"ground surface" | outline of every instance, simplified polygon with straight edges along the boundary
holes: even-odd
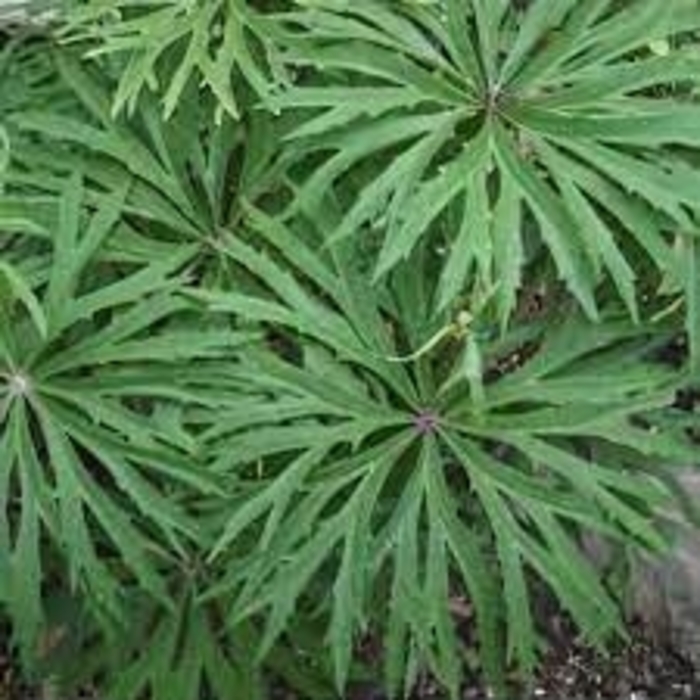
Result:
[[[622,646],[605,659],[579,644],[562,624],[561,629],[553,635],[552,650],[544,659],[539,676],[528,691],[518,691],[514,698],[530,700],[700,700],[700,681],[696,680],[693,666],[673,649],[651,641],[641,628],[633,628],[632,643]],[[0,700],[78,700],[58,697],[47,687],[43,689],[29,688],[23,684],[8,652],[0,646]],[[345,700],[387,700],[376,686],[367,685],[350,690]],[[412,700],[443,700],[436,684],[426,678]],[[474,684],[467,684],[463,693],[463,700],[486,700],[490,697],[487,690]],[[282,692],[272,694],[285,700],[306,700],[293,694]],[[232,695],[230,700],[246,700]]]

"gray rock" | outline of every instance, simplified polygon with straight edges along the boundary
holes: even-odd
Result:
[[[659,640],[671,642],[678,650],[686,654],[700,671],[700,530],[678,521],[678,538],[673,553],[659,561],[639,560],[634,563],[630,585],[630,612],[647,623],[649,628]],[[695,469],[682,475],[681,480],[688,494],[696,503],[700,504],[700,470]]]
[[[15,27],[45,27],[56,19],[57,13],[55,6],[55,0],[0,0],[0,29],[7,29]]]

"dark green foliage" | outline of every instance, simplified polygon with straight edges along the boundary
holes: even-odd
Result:
[[[531,218],[538,239],[531,243],[549,250],[561,277],[592,319],[598,315],[595,293],[603,273],[609,276],[633,318],[639,317],[635,272],[628,258],[643,250],[660,273],[679,285],[684,275],[671,246],[676,235],[692,227],[690,211],[697,206],[698,171],[669,146],[697,147],[700,142],[700,111],[677,86],[693,81],[700,67],[692,46],[679,48],[667,55],[655,55],[651,42],[679,29],[696,30],[700,17],[695,3],[643,0],[635,4],[633,16],[627,3],[538,1],[523,17],[503,2],[404,3],[391,12],[384,2],[368,0],[355,3],[313,3],[313,9],[288,14],[285,23],[303,30],[285,35],[292,64],[321,71],[325,79],[292,87],[280,96],[276,104],[311,114],[290,135],[300,153],[331,152],[299,190],[298,207],[314,207],[333,183],[340,184],[363,162],[372,158],[372,173],[360,179],[334,236],[347,236],[375,224],[385,233],[374,274],[381,275],[410,254],[417,242],[443,214],[450,215],[446,233],[447,255],[440,284],[440,307],[447,307],[468,283],[487,287],[496,284],[499,315],[505,324],[516,304],[525,258],[525,222]]]
[[[700,381],[700,302],[697,211],[700,109],[696,101],[700,7],[692,0],[535,0],[527,4],[496,0],[253,2],[219,0],[142,2],[66,2],[52,37],[29,31],[3,39],[0,72],[0,599],[28,671],[72,684],[97,678],[107,698],[224,698],[236,687],[244,698],[265,698],[280,678],[305,698],[341,697],[348,683],[373,676],[357,650],[368,634],[378,646],[386,690],[398,698],[427,670],[456,698],[465,672],[478,673],[503,695],[507,668],[532,674],[545,640],[532,604],[536,591],[547,588],[593,646],[625,633],[620,594],[581,550],[583,533],[600,536],[620,552],[663,554],[674,540],[663,516],[679,497],[673,468],[700,463],[692,437],[698,415],[673,403]],[[454,601],[468,610],[469,635],[458,630]],[[61,642],[39,652],[56,628]]]

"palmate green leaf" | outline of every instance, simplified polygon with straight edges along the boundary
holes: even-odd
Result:
[[[700,143],[700,130],[697,119],[698,111],[694,106],[669,104],[663,108],[652,103],[647,106],[640,102],[636,112],[631,110],[629,115],[624,113],[624,102],[621,106],[622,114],[590,116],[584,115],[562,115],[555,112],[526,107],[521,110],[514,110],[513,117],[527,123],[529,127],[534,128],[546,135],[554,137],[572,137],[604,141],[612,144],[645,143],[650,146],[655,146],[672,143],[694,147]]]
[[[549,466],[566,478],[575,479],[582,491],[588,492],[592,498],[599,502],[601,507],[609,511],[611,516],[619,521],[652,549],[664,550],[667,544],[646,518],[639,516],[620,496],[621,492],[631,497],[641,498],[650,503],[661,502],[663,495],[661,491],[656,493],[645,484],[635,485],[626,485],[624,478],[612,471],[588,461],[589,468],[584,471],[584,462],[576,456],[568,455],[560,449],[549,445],[539,438],[518,436],[513,439],[513,444],[529,456],[532,460]],[[609,493],[608,488],[615,488],[618,493]]]
[[[208,121],[208,105],[190,100],[166,123],[152,97],[140,100],[130,120],[111,119],[109,107],[110,71],[99,71],[80,63],[75,53],[63,47],[51,51],[52,79],[62,84],[71,101],[68,107],[17,110],[11,114],[12,136],[18,142],[7,175],[7,186],[20,205],[35,193],[59,196],[67,178],[77,171],[83,173],[87,200],[101,204],[106,194],[124,200],[122,209],[131,216],[118,224],[124,232],[108,241],[117,254],[141,255],[142,261],[159,257],[182,242],[197,242],[191,256],[196,259],[216,257],[215,241],[218,229],[239,218],[242,199],[254,200],[271,185],[271,161],[276,155],[279,129],[271,116],[259,109],[244,123],[225,118],[218,124]],[[60,148],[62,157],[49,155]],[[25,211],[20,207],[17,218]],[[231,182],[234,172],[237,184]]]
[[[39,488],[34,470],[36,459],[23,429],[21,410],[9,416],[0,446],[0,456],[3,466],[0,475],[0,502],[2,509],[0,520],[0,548],[4,553],[1,567],[2,581],[0,588],[0,597],[14,612],[14,621],[23,661],[29,667],[34,663],[34,651],[44,619],[41,590],[42,571],[40,552],[40,540],[42,514],[51,524],[52,506],[45,490]],[[9,505],[8,500],[14,460],[21,450],[28,459],[19,477],[22,494],[19,523],[13,542],[7,515]]]
[[[500,69],[498,78],[501,83],[506,84],[518,73],[526,59],[533,49],[549,31],[559,27],[577,4],[575,0],[565,0],[561,2],[554,0],[538,0],[529,7],[520,25],[516,36]]]
[[[612,602],[591,571],[585,565],[574,541],[562,531],[560,537],[550,542],[551,554],[545,554],[536,541],[518,521],[518,515],[524,519],[526,515],[537,521],[546,511],[539,497],[532,502],[521,489],[514,489],[512,495],[519,499],[519,508],[515,509],[496,489],[501,490],[506,485],[497,483],[502,477],[493,478],[498,472],[491,472],[490,457],[464,443],[453,438],[449,441],[465,468],[469,469],[472,481],[494,530],[503,578],[503,593],[507,607],[510,652],[517,654],[519,663],[525,668],[533,669],[536,639],[532,621],[527,604],[527,592],[523,568],[528,560],[553,587],[563,603],[568,606],[578,625],[595,640],[600,638],[600,631],[620,626],[621,622]],[[585,574],[586,586],[577,584],[574,591],[567,582],[578,560],[579,575]],[[501,466],[493,460],[493,470]],[[552,518],[551,528],[559,527]],[[561,590],[562,585],[568,586],[568,590]]]
[[[247,0],[211,0],[195,6],[183,0],[137,3],[126,1],[106,6],[100,2],[87,2],[69,12],[62,33],[63,37],[71,41],[88,42],[88,56],[116,55],[124,59],[124,69],[113,99],[112,114],[117,115],[123,111],[133,113],[143,92],[155,89],[162,97],[164,117],[169,118],[176,110],[189,87],[204,88],[219,102],[221,111],[236,119],[241,115],[236,81],[242,77],[262,99],[270,99],[276,87],[269,66],[270,55],[262,57],[267,51],[267,36],[256,12]]]
[[[131,590],[129,615],[123,625],[109,629],[107,645],[103,637],[106,631],[82,618],[79,602],[73,601],[57,614],[53,610],[52,623],[64,625],[76,639],[46,662],[45,672],[58,679],[63,693],[73,693],[87,681],[98,676],[102,679],[102,690],[108,697],[135,700],[146,695],[156,698],[178,697],[184,700],[195,700],[209,693],[224,698],[234,689],[252,700],[262,700],[281,683],[310,700],[323,700],[334,694],[325,672],[311,661],[321,647],[315,627],[300,621],[290,634],[288,642],[275,647],[268,664],[263,668],[254,664],[253,653],[261,634],[255,625],[243,625],[230,632],[221,628],[222,601],[197,602],[198,585],[208,574],[191,569],[173,572],[174,609],[166,609],[145,598],[141,591]]]
[[[467,189],[464,199],[465,214],[462,221],[462,225],[442,274],[438,306],[442,311],[457,297],[465,286],[472,265],[476,265],[478,277],[488,281],[491,275],[493,255],[493,244],[489,235],[483,236],[489,232],[489,221],[491,214],[488,208],[488,195],[484,171],[475,173],[472,186]]]
[[[602,264],[611,271],[613,280],[633,319],[638,321],[639,315],[635,285],[636,277],[627,260],[615,241],[614,235],[582,193],[571,182],[560,175],[559,180],[559,186],[563,197],[573,217],[578,223],[581,229],[588,233],[585,242],[597,268]]]
[[[285,226],[251,207],[246,231],[221,247],[248,281],[234,292],[212,288],[189,293],[217,313],[233,313],[250,324],[279,324],[288,346],[243,351],[236,377],[238,393],[203,433],[218,473],[229,476],[232,490],[210,563],[221,562],[227,571],[205,598],[231,595],[230,625],[261,616],[266,622],[261,659],[288,627],[295,613],[311,605],[327,626],[330,656],[339,690],[351,675],[355,639],[364,631],[371,601],[379,596],[384,635],[386,647],[385,678],[392,696],[408,691],[421,668],[429,667],[455,698],[460,684],[460,646],[449,604],[451,596],[463,596],[474,611],[481,669],[497,691],[507,662],[532,671],[541,645],[539,626],[529,606],[535,576],[548,585],[591,642],[599,645],[623,630],[616,604],[584,558],[578,541],[581,533],[589,530],[615,542],[656,552],[666,551],[668,542],[654,524],[654,516],[672,497],[663,470],[649,469],[648,455],[677,456],[691,448],[673,437],[640,439],[637,453],[632,417],[666,405],[687,376],[648,359],[672,326],[636,324],[613,310],[601,309],[601,325],[592,326],[569,308],[543,320],[522,336],[531,348],[516,368],[485,382],[488,370],[499,365],[501,345],[486,338],[458,338],[403,364],[391,360],[428,342],[437,322],[412,277],[389,273],[394,284],[374,289],[353,262],[356,241],[327,242],[298,220]],[[480,354],[460,376],[450,369],[470,348]],[[315,224],[338,221],[334,206],[326,203]],[[518,186],[513,185],[502,217],[508,222]],[[630,457],[619,460],[608,447],[616,446]],[[439,287],[437,281],[425,291],[428,298]]]
[[[501,320],[502,329],[506,326],[517,305],[518,294],[522,281],[522,271],[525,261],[525,253],[521,233],[518,229],[520,219],[521,203],[517,187],[511,179],[504,179],[498,201],[494,206],[492,217],[493,276],[498,282],[496,293],[496,299],[498,306],[498,315]]]
[[[581,70],[586,70],[600,63],[609,63],[637,48],[648,47],[652,42],[662,40],[685,30],[692,31],[698,26],[698,17],[697,8],[691,0],[680,0],[672,6],[666,5],[660,0],[644,0],[634,6],[635,13],[620,12],[605,17],[603,7],[593,18],[600,20],[591,25],[586,41],[575,40],[569,47],[572,52],[581,48],[585,49],[577,56],[571,56],[571,60],[556,67],[574,74]]]
[[[118,653],[108,657],[95,659],[98,670],[106,673],[107,680],[104,690],[111,697],[121,700],[134,700],[147,693],[149,697],[162,699],[173,697],[182,700],[197,700],[205,690],[224,697],[234,686],[253,700],[265,698],[265,688],[260,672],[252,667],[250,648],[245,648],[251,635],[249,630],[239,630],[237,639],[232,635],[222,634],[215,621],[219,611],[216,604],[197,604],[195,589],[190,590],[191,583],[183,580],[178,582],[181,589],[177,592],[175,609],[171,611],[158,607],[138,599],[128,624],[120,630],[121,640]],[[84,653],[89,659],[91,649]]]
[[[417,531],[421,505],[418,492],[413,488],[412,497],[404,509],[403,516],[396,529],[395,561],[386,634],[386,682],[389,693],[394,697],[398,696],[404,683],[410,687],[409,676],[411,672],[408,659],[414,652],[417,641],[411,633],[412,623],[421,613],[420,587],[417,566],[418,535]],[[419,631],[416,636],[420,635],[421,625],[415,625]]]
[[[440,60],[440,55],[422,33],[407,19],[398,15],[385,5],[377,0],[362,0],[349,7],[347,3],[336,0],[309,1],[303,0],[296,5],[311,8],[311,12],[289,13],[293,17],[313,30],[315,35],[327,38],[337,38],[341,36],[385,42],[386,46],[397,49],[401,53],[407,53],[416,58]],[[314,9],[345,10],[354,19],[349,22],[339,21],[330,13],[313,12]],[[376,28],[388,25],[392,31],[388,36]]]
[[[363,159],[371,156],[376,152],[419,137],[423,138],[422,147],[409,151],[404,160],[392,163],[391,178],[387,172],[382,186],[375,196],[385,202],[388,197],[399,185],[399,175],[412,176],[411,170],[417,167],[422,171],[427,167],[434,154],[452,135],[456,121],[452,114],[444,115],[413,115],[398,119],[380,118],[366,124],[362,123],[330,139],[324,133],[324,138],[313,144],[313,150],[323,150],[325,145],[340,151],[326,162],[304,183],[297,196],[299,201],[294,205],[301,209],[311,211],[321,203],[331,184]],[[362,192],[367,198],[363,205],[371,214],[378,209],[378,205],[372,202],[368,192]],[[336,235],[340,239],[344,232],[342,228]],[[364,219],[357,224],[365,223]]]
[[[311,353],[302,369],[271,359],[260,364],[260,354],[245,361],[260,368],[249,374],[253,387],[260,381],[260,388],[315,400],[304,405],[300,423],[286,428],[277,423],[284,414],[275,409],[284,403],[276,400],[269,411],[259,411],[252,404],[236,418],[237,431],[221,443],[218,428],[212,449],[223,456],[230,453],[227,444],[236,445],[237,460],[246,461],[246,423],[256,450],[253,460],[266,456],[260,470],[261,483],[250,485],[259,496],[250,498],[230,520],[213,555],[223,556],[224,550],[245,544],[245,532],[260,525],[265,549],[276,556],[262,556],[258,565],[252,567],[240,604],[247,615],[269,605],[271,609],[264,650],[283,630],[297,598],[301,596],[320,566],[342,545],[341,569],[334,588],[335,603],[329,633],[334,655],[337,682],[342,688],[347,677],[355,635],[362,624],[369,573],[356,563],[367,559],[371,548],[371,517],[382,486],[393,470],[395,457],[405,451],[408,437],[399,433],[393,441],[383,440],[380,449],[360,449],[369,434],[393,425],[399,431],[412,420],[404,411],[396,411],[372,399],[361,375],[349,370],[354,366],[385,374],[390,365],[381,361],[380,348],[363,352],[361,339],[348,334],[347,346],[337,345],[337,350],[348,356],[346,371],[334,355],[322,353],[317,360]],[[252,256],[253,250],[244,251],[235,256],[248,269],[271,281],[273,289],[290,304],[289,314],[298,329],[335,349],[335,320],[320,326],[302,322],[307,313],[319,314],[310,303],[308,290],[281,275],[270,276],[272,260]],[[313,519],[302,529],[298,518],[320,517],[322,506],[351,484],[357,484],[344,509],[311,530]],[[338,279],[333,284],[333,267],[315,257],[311,277],[320,280],[331,278],[329,288],[340,304],[354,307]],[[362,431],[351,440],[355,446],[345,459],[331,458],[332,451],[352,437],[352,423],[308,423],[314,414],[352,419]],[[288,559],[295,547],[299,547],[284,575],[285,595],[281,596],[275,586],[261,588],[254,582],[267,580],[278,562]],[[292,450],[299,454],[298,460],[276,478],[274,454]],[[326,496],[320,483],[309,491],[309,502],[298,500],[326,470]],[[308,257],[299,242],[289,253],[300,261]],[[441,652],[452,660],[452,687],[456,687],[453,646]],[[298,535],[307,531],[317,533],[306,544]],[[320,464],[327,461],[329,466],[317,475]],[[383,379],[394,387],[391,372]],[[263,408],[268,400],[260,395],[258,401]],[[213,304],[218,305],[216,294],[210,293]],[[269,427],[260,424],[263,415]],[[289,233],[279,228],[280,237]]]
[[[433,451],[433,456],[427,462],[430,466],[425,485],[426,493],[433,516],[441,522],[444,529],[445,540],[456,563],[457,569],[465,583],[469,598],[475,607],[480,647],[481,662],[486,678],[500,690],[503,664],[500,635],[500,622],[498,617],[499,595],[493,583],[493,571],[476,534],[458,515],[457,506],[445,479],[443,471],[435,461],[436,455]]]
[[[136,530],[109,496],[90,479],[73,446],[54,420],[46,415],[40,415],[39,418],[49,457],[55,469],[61,529],[65,534],[68,547],[82,540],[93,539],[88,532],[84,518],[89,512],[114,542],[120,553],[145,589],[164,603],[169,599],[166,587],[148,553],[155,546]],[[76,584],[84,569],[89,567],[92,562],[82,560],[80,549],[84,546],[88,546],[86,541],[71,553],[72,572]]]
[[[380,460],[354,494],[352,503],[342,556],[333,591],[334,606],[329,628],[329,642],[332,648],[336,682],[339,693],[343,692],[346,685],[353,654],[356,631],[366,629],[366,614],[363,614],[368,591],[367,571],[356,564],[369,560],[372,532],[372,514],[376,507],[382,489],[390,472]],[[388,463],[393,455],[390,451]]]
[[[146,173],[167,196],[182,204],[186,201],[177,183],[171,175],[167,173],[154,157],[133,140],[124,140],[114,133],[104,132],[93,126],[74,118],[49,114],[25,113],[22,117],[21,125],[23,129],[39,132],[56,141],[72,141],[83,145],[89,149],[123,162],[132,174]]]
[[[48,551],[72,589],[85,596],[97,616],[114,619],[124,615],[124,589],[135,582],[164,605],[170,605],[170,592],[162,564],[184,556],[187,545],[204,540],[204,530],[186,509],[183,500],[195,493],[210,496],[221,491],[214,477],[206,472],[186,433],[161,420],[165,411],[203,403],[193,388],[217,385],[206,363],[232,357],[233,349],[255,340],[256,335],[219,328],[182,326],[192,307],[179,292],[183,284],[182,267],[191,257],[186,249],[150,264],[126,265],[119,270],[99,261],[104,244],[117,228],[124,196],[106,197],[97,211],[85,207],[83,182],[76,176],[67,183],[55,229],[48,232],[53,250],[45,262],[47,272],[27,279],[22,290],[34,303],[4,305],[0,367],[0,451],[4,455],[0,492],[0,542],[9,554],[8,588],[0,591],[15,609],[18,633],[28,660],[32,657],[44,590],[26,585],[26,581],[41,582]],[[177,376],[193,361],[201,363],[196,379]],[[37,314],[46,319],[46,333],[35,327]]]
[[[453,63],[457,65],[467,79],[475,93],[484,86],[485,81],[478,54],[478,48],[471,36],[471,28],[468,15],[464,12],[460,0],[445,0],[445,16],[447,28],[443,35],[448,53]],[[490,12],[496,5],[492,3],[485,4],[481,3],[486,12]],[[489,16],[488,23],[491,27],[496,25],[495,16]],[[490,69],[494,66],[492,59],[488,61]]]
[[[277,524],[287,509],[294,492],[300,490],[308,473],[321,456],[318,452],[311,451],[290,465],[282,476],[270,484],[257,489],[258,493],[251,494],[247,500],[227,522],[224,530],[210,556],[211,560],[217,558],[225,548],[235,541],[243,530],[269,510],[269,517],[260,542],[262,549],[267,547]]]
[[[574,294],[592,319],[596,319],[598,314],[594,297],[595,278],[582,252],[582,242],[579,236],[572,236],[570,232],[580,232],[576,220],[557,197],[555,192],[545,183],[539,179],[535,171],[528,162],[518,157],[515,145],[503,129],[497,128],[495,139],[496,156],[503,173],[503,178],[512,178],[520,191],[521,197],[532,210],[539,224],[542,237],[550,250],[559,270]]]
[[[444,5],[403,3],[391,7],[396,22],[374,22],[369,14],[373,3],[321,3],[289,15],[291,30],[279,38],[289,46],[288,61],[303,67],[305,78],[283,91],[278,105],[307,117],[291,134],[294,158],[308,165],[309,178],[301,185],[301,206],[307,212],[333,191],[348,205],[330,237],[365,236],[368,225],[385,238],[375,265],[380,277],[411,256],[425,239],[437,246],[437,235],[448,237],[439,307],[453,305],[462,293],[488,284],[490,277],[507,272],[497,312],[503,326],[512,312],[525,258],[519,239],[507,256],[506,235],[512,241],[534,215],[538,239],[550,252],[560,276],[592,319],[597,316],[595,295],[603,279],[610,279],[634,318],[638,313],[638,284],[629,255],[639,240],[661,276],[671,275],[682,288],[686,273],[670,258],[675,227],[689,228],[688,210],[696,208],[697,170],[685,156],[697,148],[699,110],[684,98],[697,80],[697,58],[676,37],[700,25],[700,14],[692,3],[644,0],[636,5],[598,0],[582,3],[536,0],[523,13],[510,6],[466,0],[454,0]],[[487,210],[500,216],[479,222],[481,205],[471,201],[471,175],[489,181]],[[360,105],[347,106],[346,91],[390,96],[375,116]],[[647,47],[659,38],[669,38],[670,55],[658,58]],[[435,123],[430,133],[404,131],[409,120]],[[632,223],[641,207],[652,215],[641,229]],[[419,51],[416,33],[443,52]],[[482,252],[482,265],[474,270],[469,250]],[[411,26],[410,42],[397,27]],[[366,166],[370,174],[358,178],[357,171]],[[339,37],[353,35],[352,46]],[[488,249],[502,252],[488,258]]]
[[[377,299],[371,295],[364,299],[360,288],[367,280],[354,280],[349,256],[341,252],[337,253],[338,262],[325,273],[312,273],[313,281],[320,282],[322,278],[331,283],[328,289],[329,297],[335,299],[347,318],[337,308],[317,299],[295,280],[294,276],[274,262],[271,257],[229,236],[222,246],[222,251],[250,272],[261,277],[284,304],[274,302],[263,296],[205,290],[194,292],[194,296],[206,302],[216,310],[233,312],[253,321],[273,322],[321,342],[336,353],[352,362],[358,362],[381,377],[409,403],[415,402],[415,395],[405,370],[397,365],[386,364],[382,359],[393,354],[387,342],[387,334],[377,311]],[[316,254],[300,240],[296,245],[298,252],[289,261],[294,265],[298,264],[303,271]],[[252,221],[265,228],[270,225],[268,219],[259,216]],[[263,236],[273,241],[276,237],[273,229]],[[324,262],[318,257],[314,262],[317,270]]]
[[[399,259],[406,256],[415,247],[418,237],[439,214],[464,188],[465,181],[474,183],[465,202],[465,216],[462,231],[472,239],[479,238],[478,229],[484,227],[485,210],[483,192],[479,193],[479,178],[487,168],[489,134],[486,130],[474,140],[468,150],[421,190],[407,206],[402,216],[406,222],[395,235],[388,234],[377,262],[376,275],[380,276],[395,266]],[[478,241],[469,241],[471,250],[464,254],[465,245],[458,240],[452,255],[457,256],[460,269],[466,274],[469,268],[469,253],[486,255],[488,251],[479,251]],[[449,301],[455,296],[451,293]],[[481,185],[483,191],[483,179]]]
[[[509,659],[516,660],[528,674],[533,672],[536,664],[536,650],[539,644],[529,605],[529,593],[522,554],[509,528],[512,524],[511,518],[502,519],[495,516],[492,503],[490,518],[494,529],[499,561],[502,568],[503,594],[506,606],[508,623],[508,638],[507,653]]]
[[[597,103],[601,98],[611,98],[635,91],[640,91],[661,84],[681,83],[696,78],[698,66],[698,57],[687,51],[680,50],[667,56],[648,58],[647,60],[622,63],[614,67],[605,67],[598,76],[595,68],[591,69],[589,76],[578,84],[543,97],[540,104],[550,109],[564,109],[571,106]],[[550,113],[554,118],[557,114]]]
[[[686,1],[584,2],[449,0],[439,3],[319,0],[267,17],[221,13],[216,1],[167,15],[176,4],[122,3],[122,18],[103,30],[112,55],[86,69],[65,47],[47,51],[28,99],[11,97],[11,155],[0,212],[2,262],[16,275],[0,312],[0,550],[0,602],[9,609],[28,661],[47,607],[41,580],[60,580],[100,623],[87,644],[111,631],[92,663],[117,698],[225,696],[233,686],[248,697],[266,697],[259,663],[294,680],[299,695],[320,700],[334,693],[318,676],[333,676],[338,695],[360,674],[355,647],[367,630],[384,638],[384,674],[390,696],[406,695],[426,669],[457,699],[466,657],[498,696],[509,665],[533,671],[543,641],[530,597],[542,581],[593,644],[622,631],[616,602],[580,551],[580,534],[591,531],[621,546],[664,553],[668,543],[655,518],[677,494],[666,462],[697,462],[697,450],[658,418],[691,374],[656,361],[678,329],[676,310],[684,306],[691,349],[695,348],[696,284],[692,250],[697,186],[695,108],[685,95],[695,87],[697,63],[680,36],[698,26],[698,9]],[[526,263],[549,271],[544,249],[595,326],[552,294],[532,320],[524,319],[519,298]],[[268,64],[278,49],[298,84],[268,96]],[[262,110],[239,80],[249,58],[262,68]],[[170,45],[143,43],[158,17],[177,23]],[[116,99],[128,116],[112,117],[116,55],[129,56]],[[681,299],[641,300],[663,275]],[[151,60],[168,117],[144,81]],[[649,42],[669,36],[670,56],[654,56]],[[59,84],[60,100],[45,99],[42,82]],[[456,613],[475,628],[468,640],[458,633]],[[246,117],[237,123],[223,113],[242,106]],[[631,322],[608,299],[617,292]],[[280,120],[265,113],[265,106],[287,112]],[[307,656],[304,634],[316,639]],[[222,105],[212,121],[210,102]]]

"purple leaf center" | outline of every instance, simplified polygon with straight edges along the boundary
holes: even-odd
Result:
[[[427,410],[420,412],[414,416],[413,424],[417,432],[421,435],[428,435],[433,433],[439,428],[439,416],[434,412]]]

